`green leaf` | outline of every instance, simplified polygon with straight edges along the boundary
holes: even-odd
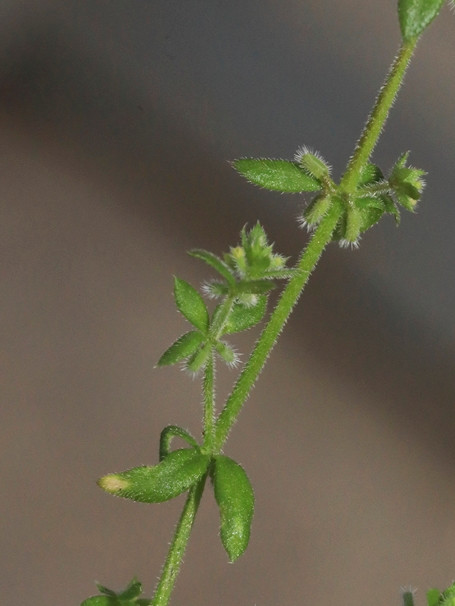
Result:
[[[381,198],[376,198],[367,196],[356,199],[355,203],[361,214],[361,227],[360,231],[363,232],[369,229],[379,221],[385,212],[385,207]]]
[[[367,163],[363,168],[361,172],[359,181],[358,185],[359,187],[374,183],[381,181],[384,177],[382,172],[379,167],[371,163]]]
[[[163,354],[158,361],[157,366],[171,365],[179,362],[193,355],[204,340],[204,336],[198,331],[191,331],[178,338]]]
[[[439,601],[440,606],[455,606],[455,584],[452,584],[452,585],[442,592],[440,599],[440,603]]]
[[[232,273],[228,265],[220,258],[216,255],[208,251],[200,249],[194,249],[188,252],[190,255],[201,260],[202,260],[214,269],[227,281],[230,286],[235,286],[235,278]]]
[[[119,597],[123,600],[132,601],[137,599],[143,591],[142,584],[135,578],[133,578],[124,591],[120,593]]]
[[[303,227],[311,228],[318,224],[329,209],[331,205],[331,196],[324,193],[316,195],[306,208],[301,218],[300,222]]]
[[[361,212],[357,207],[353,206],[354,207],[348,207],[346,213],[346,225],[345,229],[344,238],[348,243],[354,244],[358,239],[361,231],[362,225],[362,216]]]
[[[414,594],[411,588],[408,590],[404,590],[402,594],[403,604],[403,606],[414,606]]]
[[[133,578],[126,588],[126,589],[120,592],[116,592],[97,583],[98,589],[102,595],[93,596],[82,602],[81,606],[152,606],[152,599],[139,598],[139,597],[143,590],[142,585],[136,578]]]
[[[163,429],[160,435],[159,460],[161,461],[170,453],[170,449],[171,441],[176,437],[180,438],[184,440],[191,446],[197,448],[198,444],[194,437],[190,433],[184,429],[178,426],[173,425],[169,425]]]
[[[385,196],[380,197],[384,204],[385,212],[394,216],[395,220],[397,226],[399,226],[401,218],[400,216],[400,212],[392,198],[388,195],[383,195]]]
[[[225,281],[217,280],[213,280],[204,283],[204,289],[207,295],[212,298],[218,298],[223,297],[229,294],[229,288]]]
[[[96,583],[97,587],[101,594],[103,594],[110,597],[114,597],[116,598],[118,597],[118,593],[98,583]]]
[[[187,370],[193,373],[197,373],[204,368],[210,357],[213,347],[212,343],[207,343],[201,348],[187,361],[186,366]]]
[[[239,360],[238,356],[232,347],[223,341],[217,341],[215,345],[216,351],[219,355],[229,366],[234,367],[238,364]]]
[[[426,594],[428,606],[437,606],[439,602],[441,596],[441,592],[437,589],[433,588],[428,590]]]
[[[214,463],[211,473],[216,501],[219,507],[221,524],[220,529],[220,535],[222,543],[232,563],[245,551],[249,541],[251,523],[254,511],[254,494],[249,479],[241,466],[231,459],[223,455],[219,455],[214,458]]]
[[[401,31],[403,39],[407,41],[415,37],[420,36],[423,31],[433,20],[439,12],[445,0],[398,0],[398,12]]]
[[[136,467],[122,472],[107,475],[98,480],[98,485],[104,490],[112,495],[130,499],[134,501],[149,503],[157,503],[167,501],[186,491],[200,479],[206,471],[209,463],[209,456],[201,454],[198,448],[176,450],[170,453],[157,465]]]
[[[115,598],[104,596],[94,596],[84,600],[81,604],[81,606],[121,606],[117,598]]]
[[[182,314],[186,319],[203,333],[206,334],[209,326],[209,314],[205,304],[200,294],[190,284],[185,281],[175,277],[174,282],[174,295],[177,307]]]
[[[423,177],[426,174],[424,170],[419,169],[405,165],[410,152],[405,152],[398,160],[393,168],[389,177],[389,183],[396,201],[409,211],[414,212],[418,201],[424,188],[425,184]]]
[[[242,158],[234,161],[233,166],[240,174],[253,184],[272,191],[279,191],[285,193],[299,193],[305,191],[317,191],[323,188],[321,183],[316,179],[307,174],[296,162],[278,159],[264,159]]]
[[[248,307],[241,304],[234,304],[234,305],[229,315],[222,334],[230,334],[246,330],[258,324],[263,318],[265,314],[267,306],[267,296],[260,296],[256,305]]]
[[[305,146],[303,146],[296,151],[295,160],[300,166],[302,166],[307,173],[318,180],[323,180],[328,178],[331,171],[331,167],[319,153],[311,150]]]
[[[275,284],[271,280],[265,279],[261,279],[257,280],[242,280],[237,283],[236,288],[236,296],[247,294],[263,295],[269,292],[275,288]]]

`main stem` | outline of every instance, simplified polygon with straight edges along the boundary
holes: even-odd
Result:
[[[190,489],[179,521],[175,530],[174,535],[152,602],[153,606],[167,606],[178,574],[203,492],[207,475],[207,473],[197,484]],[[210,355],[204,370],[203,383],[204,431],[204,447],[210,451],[213,440],[214,432],[215,392],[215,363],[213,351]],[[233,302],[229,300],[229,310]]]
[[[197,484],[190,489],[180,518],[175,531],[168,553],[152,602],[152,606],[167,606],[171,594],[174,587],[176,578],[179,572],[183,557],[203,492],[206,479],[205,475]]]
[[[346,169],[339,186],[340,191],[351,193],[355,190],[362,169],[368,161],[374,149],[403,80],[406,71],[416,46],[418,38],[417,37],[403,43],[396,56],[378,96]]]
[[[212,351],[207,362],[204,372],[203,387],[204,426],[204,446],[209,452],[213,441],[214,431],[215,407],[214,375],[215,367],[214,353]]]

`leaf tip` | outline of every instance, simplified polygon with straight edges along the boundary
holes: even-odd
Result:
[[[118,474],[109,474],[102,477],[97,481],[98,486],[108,493],[112,494],[116,494],[121,491],[127,489],[131,483],[129,481]]]

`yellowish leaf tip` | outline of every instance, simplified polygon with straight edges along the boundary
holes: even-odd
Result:
[[[97,483],[101,488],[107,492],[114,494],[122,490],[126,489],[129,485],[129,481],[123,478],[117,474],[109,474],[99,479]]]

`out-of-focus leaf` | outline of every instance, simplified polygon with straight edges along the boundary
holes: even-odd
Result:
[[[229,285],[233,286],[235,283],[235,278],[232,273],[228,265],[220,258],[216,255],[208,251],[200,249],[194,249],[188,252],[190,255],[201,260],[202,260],[214,269],[227,281]]]

